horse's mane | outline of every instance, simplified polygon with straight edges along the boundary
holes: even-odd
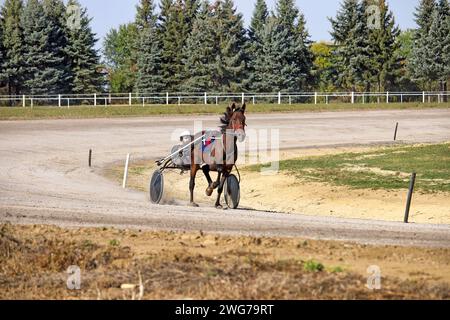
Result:
[[[221,124],[223,124],[219,127],[223,130],[227,130],[226,129],[230,123],[231,118],[234,113],[239,112],[243,112],[242,107],[237,107],[230,113],[225,112],[223,116],[220,119]]]

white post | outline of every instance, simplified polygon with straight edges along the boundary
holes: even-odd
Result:
[[[316,93],[315,91],[314,97],[314,101],[317,106],[318,95],[317,91]]]
[[[166,92],[166,105],[169,105],[169,94],[170,93]]]
[[[132,93],[129,93],[129,106],[132,106]]]
[[[31,107],[33,110],[34,103],[33,102],[33,98],[31,98]]]
[[[207,101],[207,94],[205,91],[204,96],[204,104],[207,105],[208,104]]]
[[[126,186],[128,175],[128,171],[130,156],[129,152],[127,155],[125,166],[123,180],[123,185],[122,185],[125,190]]]
[[[97,95],[98,94],[94,93],[94,105],[96,108],[97,104]]]
[[[388,105],[389,103],[389,91],[387,91],[386,96],[386,101]]]
[[[182,97],[178,96],[178,106],[182,105],[181,104],[181,98]]]
[[[254,106],[255,104],[255,96],[252,97],[253,103]]]
[[[61,94],[59,94],[58,97],[58,107],[61,108]]]
[[[365,104],[365,94],[363,91],[362,96],[363,104]]]
[[[278,103],[280,106],[281,102],[281,92],[279,92],[278,95]]]
[[[403,94],[401,94],[400,98],[401,96],[401,103],[403,103]]]
[[[245,103],[245,93],[242,93],[242,103],[241,101],[242,105]]]
[[[355,100],[355,94],[352,90],[351,95],[351,103],[354,104]]]
[[[145,97],[143,97],[142,100],[142,106],[145,107]]]
[[[24,94],[22,97],[22,101],[23,107],[26,107],[26,98]]]
[[[289,105],[293,104],[292,103],[292,99],[290,95],[289,96]]]
[[[68,97],[67,102],[67,107],[69,110],[70,106],[70,100]]]
[[[425,91],[423,91],[423,103],[425,103]]]
[[[215,97],[216,105],[218,105],[218,96]]]

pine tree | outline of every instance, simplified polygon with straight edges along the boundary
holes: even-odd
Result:
[[[271,92],[284,90],[290,87],[296,82],[295,72],[291,72],[294,67],[292,61],[290,61],[292,53],[289,44],[289,39],[288,30],[279,24],[277,18],[270,17],[266,25],[258,32],[258,36],[261,40],[262,46],[262,50],[261,54],[257,56],[254,65],[255,71],[253,87],[258,92]]]
[[[415,16],[416,18],[416,22],[418,26],[414,34],[414,39],[412,53],[409,63],[410,71],[416,81],[420,81],[425,88],[425,85],[430,90],[432,85],[431,82],[432,80],[427,77],[433,72],[429,69],[430,65],[424,62],[430,60],[429,35],[433,18],[432,20],[433,13],[436,9],[436,4],[435,0],[422,0],[416,10]]]
[[[211,14],[209,10],[209,5],[206,1],[202,3],[201,10],[194,22],[192,32],[187,40],[186,45],[183,50],[183,61],[185,74],[189,74],[190,76],[184,79],[181,89],[187,92],[203,92],[210,91],[214,86],[213,79],[216,48],[215,36],[213,30],[210,28],[211,24]]]
[[[50,43],[55,55],[60,62],[56,67],[63,73],[56,86],[58,91],[63,93],[70,92],[70,84],[72,76],[69,64],[69,58],[66,51],[68,41],[67,40],[68,29],[65,17],[66,8],[62,0],[44,0],[43,2],[46,15],[48,19],[47,22],[53,25],[49,38]]]
[[[362,73],[364,64],[367,63],[367,45],[364,40],[368,35],[366,28],[364,16],[361,14],[363,10],[357,0],[345,0],[342,4],[335,19],[329,18],[332,25],[331,35],[337,48],[334,56],[332,60],[333,66],[337,73],[330,74],[334,77],[335,86],[345,89],[356,90],[358,85],[362,85],[365,78]]]
[[[156,22],[156,17],[154,14],[154,7],[152,1],[147,1],[140,7],[146,9],[141,11],[141,18],[139,20],[139,13],[136,23],[140,29],[139,34],[140,41],[139,52],[137,59],[137,68],[136,91],[141,94],[150,93],[160,93],[165,87],[165,82],[161,71],[162,59],[162,47],[158,36]],[[145,21],[145,23],[139,22],[140,21]]]
[[[370,55],[370,60],[375,83],[379,92],[383,92],[395,88],[396,82],[400,76],[400,71],[401,67],[400,62],[400,58],[396,54],[398,51],[399,45],[397,39],[401,32],[395,23],[395,19],[385,0],[378,0],[378,6],[380,10],[380,28],[371,29],[369,33]]]
[[[245,30],[243,26],[243,18],[242,14],[238,13],[232,0],[217,0],[213,6],[214,13],[211,27],[215,32],[215,36],[218,47],[214,64],[214,89],[223,92],[238,91],[242,90],[246,66],[245,55]]]
[[[21,17],[23,9],[23,4],[22,0],[6,0],[2,8],[3,30],[3,41],[2,41],[4,52],[1,75],[7,86],[9,95],[21,93],[22,89],[25,72],[23,54],[23,32],[21,24]]]
[[[263,46],[261,36],[262,31],[266,26],[269,15],[268,8],[265,0],[257,0],[253,14],[248,32],[248,40],[245,48],[248,61],[247,72],[248,77],[244,80],[245,82],[245,87],[254,91],[260,86],[256,83],[260,81],[259,76],[255,72],[256,62],[258,58],[263,54]]]
[[[73,74],[73,78],[71,84],[72,93],[93,93],[102,90],[102,86],[104,83],[104,77],[101,70],[100,62],[100,58],[95,47],[97,40],[91,29],[90,24],[91,19],[88,17],[86,9],[82,8],[81,7],[77,0],[69,0],[68,5],[79,6],[81,14],[79,18],[80,25],[69,30],[67,51],[70,59],[70,66]]]
[[[446,91],[447,82],[450,78],[450,6],[448,0],[440,0],[437,7],[438,17],[438,34],[436,44],[433,50],[439,58],[439,77],[442,82],[444,86],[439,89],[445,91]]]
[[[306,28],[306,22],[304,16],[296,6],[293,0],[279,0],[276,6],[276,17],[278,20],[278,25],[287,32],[289,51],[290,56],[287,57],[287,62],[295,76],[296,80],[287,87],[285,89],[289,91],[297,91],[305,88],[307,83],[311,80],[312,56],[310,49],[311,43],[309,39],[309,35]]]
[[[156,27],[157,17],[154,12],[155,8],[154,1],[152,0],[140,0],[140,4],[136,6],[136,14],[135,23],[138,31],[140,32],[144,30],[144,29],[148,27],[152,27],[152,29],[155,25]]]
[[[178,0],[174,1],[166,0],[161,2],[160,27],[160,38],[162,42],[163,52],[163,63],[162,67],[167,89],[173,91],[178,91],[182,82],[185,77],[183,73],[184,68],[183,63],[183,49],[189,34],[191,33],[193,22],[198,9],[198,0]]]
[[[64,71],[60,69],[64,59],[56,54],[52,45],[51,36],[57,32],[55,24],[49,23],[49,18],[45,12],[42,4],[37,0],[29,0],[23,13],[22,22],[24,37],[24,59],[26,71],[26,75],[24,83],[26,93],[38,95],[59,93],[60,85],[64,78]]]

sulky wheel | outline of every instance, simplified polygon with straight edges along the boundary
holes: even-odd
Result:
[[[235,175],[230,175],[226,180],[224,188],[224,195],[225,201],[229,209],[235,209],[239,206],[240,198],[240,184],[238,180]]]
[[[149,190],[150,196],[150,201],[155,204],[159,204],[162,198],[164,189],[164,178],[162,173],[160,170],[156,170],[153,174],[150,181],[150,186]]]

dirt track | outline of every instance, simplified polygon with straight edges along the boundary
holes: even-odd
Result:
[[[111,162],[122,161],[127,153],[131,152],[134,158],[153,158],[166,155],[171,145],[170,136],[175,128],[190,128],[198,117],[157,117],[141,119],[117,119],[26,121],[10,121],[0,122],[0,222],[57,224],[67,226],[112,226],[148,229],[199,230],[230,234],[242,234],[276,236],[294,236],[355,241],[366,243],[435,246],[450,247],[450,225],[406,225],[398,223],[283,214],[254,211],[218,211],[209,207],[196,209],[178,206],[152,206],[146,199],[146,194],[125,190],[98,175],[102,168]],[[280,128],[280,145],[282,149],[307,148],[314,146],[357,145],[388,143],[392,140],[394,124],[400,122],[399,139],[405,142],[441,142],[450,140],[450,110],[350,112],[291,114],[249,115],[248,123],[251,128]],[[199,119],[204,120],[206,126],[213,127],[217,124],[217,116],[204,116]],[[87,157],[89,148],[94,149],[93,168],[87,168]]]

